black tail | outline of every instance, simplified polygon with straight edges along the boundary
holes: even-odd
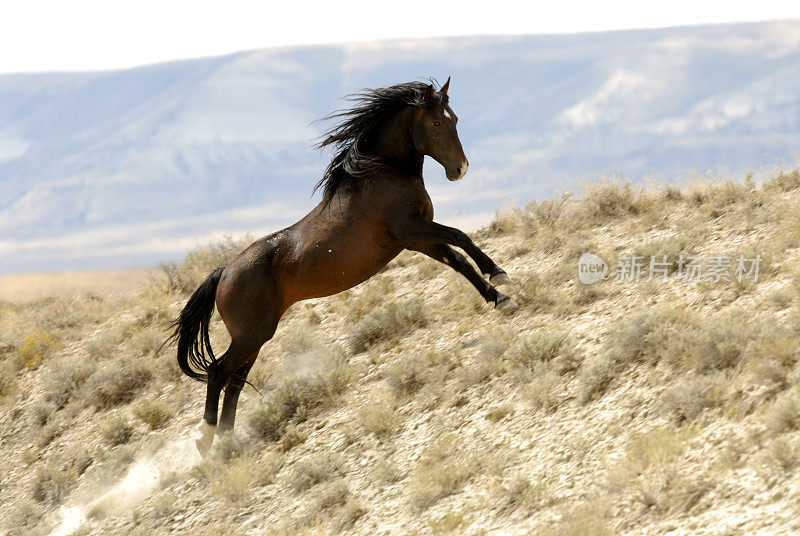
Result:
[[[223,268],[217,268],[210,274],[191,296],[186,305],[173,325],[175,329],[171,339],[178,339],[177,361],[183,373],[196,380],[206,382],[208,369],[216,360],[212,350],[209,334],[209,325],[215,304],[216,291]]]

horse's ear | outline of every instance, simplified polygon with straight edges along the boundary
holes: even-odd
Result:
[[[423,98],[423,102],[426,106],[433,103],[434,99],[435,90],[432,84],[429,84],[426,89]]]
[[[450,82],[450,78],[449,76],[445,84],[441,87],[440,92],[446,95],[448,94],[449,86]]]

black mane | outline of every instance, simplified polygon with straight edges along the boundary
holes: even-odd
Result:
[[[322,140],[314,147],[321,149],[332,145],[335,153],[322,178],[315,186],[313,192],[323,188],[323,199],[329,200],[344,184],[354,184],[370,170],[382,164],[379,159],[369,154],[368,140],[374,139],[374,133],[385,126],[386,120],[401,112],[406,105],[425,106],[424,96],[429,84],[424,82],[408,82],[388,87],[375,89],[366,89],[359,93],[348,95],[347,99],[355,103],[351,109],[337,111],[322,120],[342,119],[322,135]],[[447,95],[436,91],[434,99],[435,103],[447,103]]]

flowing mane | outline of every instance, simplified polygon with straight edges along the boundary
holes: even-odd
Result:
[[[359,93],[349,95],[345,98],[355,104],[352,108],[338,111],[326,116],[322,120],[341,119],[338,123],[321,135],[322,140],[314,148],[321,149],[330,146],[334,148],[335,153],[322,178],[314,187],[313,192],[323,188],[323,199],[329,200],[343,184],[353,184],[367,172],[382,164],[377,157],[369,154],[369,144],[375,132],[385,127],[386,120],[400,113],[406,105],[425,106],[424,95],[429,83],[415,81],[374,89],[366,89]],[[447,103],[448,95],[436,91],[433,103]]]

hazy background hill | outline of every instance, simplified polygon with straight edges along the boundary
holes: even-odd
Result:
[[[459,131],[472,166],[464,182],[450,185],[437,165],[426,165],[426,176],[440,219],[473,228],[510,200],[546,196],[601,173],[618,174],[637,180],[713,170],[735,175],[755,166],[791,165],[800,145],[800,21],[778,22],[555,36],[461,38],[271,49],[109,72],[0,75],[0,272],[142,266],[180,256],[186,249],[225,233],[262,232],[293,221],[315,203],[309,194],[329,156],[308,148],[325,125],[311,122],[342,106],[339,96],[356,90],[431,76],[452,78],[452,105],[460,117]]]

